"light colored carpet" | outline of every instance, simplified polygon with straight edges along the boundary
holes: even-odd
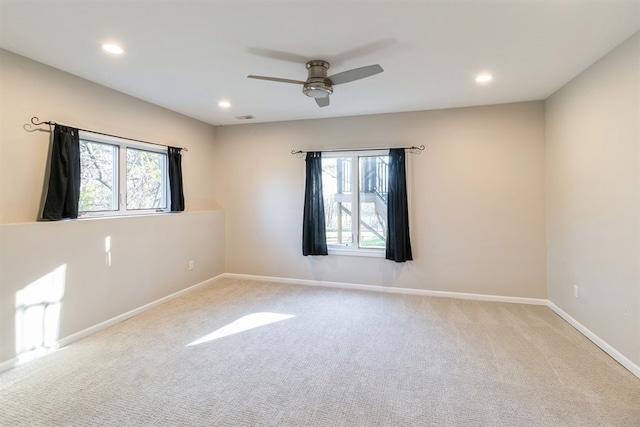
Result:
[[[640,426],[640,381],[546,307],[400,295],[224,279],[73,344],[50,355],[0,375],[0,426],[431,426]],[[256,319],[258,313],[273,313],[273,323],[196,344],[189,345],[239,319]]]

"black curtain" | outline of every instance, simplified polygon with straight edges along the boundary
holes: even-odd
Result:
[[[181,152],[181,148],[168,147],[168,165],[170,194],[170,211],[175,212],[184,211],[185,207],[183,188],[182,170],[181,161],[182,157]]]
[[[405,150],[402,148],[390,149],[389,156],[388,192],[387,207],[388,212],[386,248],[386,259],[392,260],[398,262],[404,262],[413,259],[410,241],[409,230],[408,207],[406,181]]]
[[[55,124],[50,159],[50,173],[47,193],[42,215],[42,220],[49,220],[74,219],[78,217],[78,211],[80,188],[80,159],[79,134],[78,129]]]
[[[327,255],[326,232],[324,209],[322,181],[322,165],[320,152],[309,152],[306,156],[306,174],[305,193],[303,223],[303,255]]]

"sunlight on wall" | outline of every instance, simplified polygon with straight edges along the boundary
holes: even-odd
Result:
[[[105,246],[106,260],[106,264],[109,268],[111,265],[111,236],[107,236],[105,239]]]
[[[187,345],[188,346],[193,346],[238,333],[284,320],[294,317],[294,315],[265,312],[261,312],[244,316],[237,320],[205,336]]]
[[[56,349],[59,331],[61,306],[65,288],[67,264],[63,264],[49,273],[43,276],[16,293],[16,312],[15,316],[16,332],[16,352],[20,363],[24,363]]]

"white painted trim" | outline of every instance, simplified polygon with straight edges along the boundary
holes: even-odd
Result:
[[[328,245],[328,255],[341,256],[371,257],[378,258],[385,258],[385,253],[384,249],[367,248],[347,247],[335,245]]]
[[[632,373],[640,379],[640,366],[637,365],[614,348],[590,330],[568,314],[552,302],[547,300],[547,306],[557,314],[564,320],[580,332],[586,337],[608,354],[615,360]]]
[[[426,290],[406,288],[399,288],[347,283],[273,277],[229,273],[225,273],[223,277],[244,280],[252,280],[301,285],[361,290],[424,296],[443,297],[460,299],[524,304],[545,306],[551,309],[567,322],[633,374],[640,379],[640,367],[619,352],[587,328],[550,301],[545,299],[513,297],[451,292]]]
[[[8,360],[4,362],[0,363],[0,373],[11,369],[17,366],[18,359],[14,357],[14,358]]]
[[[140,314],[148,310],[206,285],[211,284],[223,278],[225,274],[221,274],[164,297],[122,314],[73,334],[60,339],[56,342],[56,348],[46,352],[47,354],[81,339],[98,332],[123,321]],[[15,357],[7,361],[0,363],[0,373],[20,365],[20,361],[19,357]]]
[[[313,280],[248,275],[231,273],[225,273],[223,277],[244,280],[253,280],[300,285],[362,290],[377,292],[394,293],[401,294],[425,296],[440,297],[460,299],[525,304],[546,306],[548,302],[546,299],[514,297],[465,293],[414,289],[410,288],[388,287],[373,285],[356,284],[340,282],[317,281]]]
[[[198,288],[214,282],[223,278],[223,274],[206,280],[149,303],[125,313],[88,328],[84,330],[58,340],[59,347],[62,347],[78,340],[107,328],[144,312],[159,305],[174,299],[189,292],[193,291]]]
[[[441,297],[494,302],[500,302],[546,306],[555,312],[564,320],[580,332],[638,378],[640,378],[640,367],[619,352],[583,325],[550,301],[545,299],[499,296],[491,295],[436,291],[406,288],[385,287],[381,286],[310,280],[228,273],[224,273],[215,277],[204,281],[113,318],[71,335],[58,340],[58,348],[62,347],[142,313],[154,307],[183,295],[205,285],[213,283],[224,278],[261,281],[300,285],[361,290],[423,296]],[[7,361],[0,363],[0,373],[18,366],[20,360],[16,357]]]

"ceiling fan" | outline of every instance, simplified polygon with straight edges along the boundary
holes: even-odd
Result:
[[[306,67],[308,71],[308,77],[306,81],[293,80],[281,78],[251,75],[247,75],[248,78],[303,85],[302,91],[307,96],[314,98],[319,107],[325,107],[330,104],[329,97],[333,92],[333,86],[358,80],[375,75],[384,71],[379,64],[371,65],[350,70],[338,73],[328,77],[327,72],[330,66],[329,62],[322,60],[311,60],[306,63]]]

